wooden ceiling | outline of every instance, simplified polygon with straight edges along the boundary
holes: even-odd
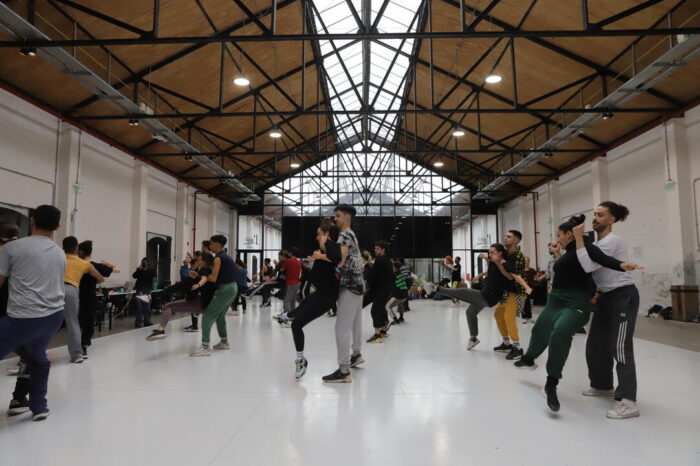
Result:
[[[551,113],[545,110],[593,105],[632,76],[632,43],[639,70],[669,44],[664,36],[550,37],[419,39],[416,56],[412,56],[408,88],[402,96],[405,110],[434,111],[402,115],[390,147],[423,166],[447,155],[440,173],[471,188],[485,185],[521,158],[520,152],[545,140],[545,133],[577,118],[574,114]],[[294,153],[305,167],[323,159],[340,144],[328,114],[294,114],[298,109],[327,111],[325,78],[318,70],[319,48],[315,41],[268,41],[228,43],[204,43],[77,47],[76,57],[128,97],[138,99],[159,113],[192,115],[161,120],[205,153],[215,155],[213,159],[250,188],[259,192],[290,174],[289,155]],[[70,77],[39,57],[31,59],[10,48],[0,48],[0,81],[20,91],[181,178],[226,199],[235,200],[237,192],[166,144],[156,140],[143,128],[130,126],[126,119],[83,119],[95,115],[116,115],[116,110]],[[694,60],[650,90],[637,96],[626,107],[666,110],[640,113],[616,113],[615,118],[599,122],[553,154],[501,189],[517,194],[557,175],[662,116],[694,104],[700,96],[700,60]],[[142,0],[50,0],[37,3],[35,26],[54,40],[138,38],[134,31],[153,30],[153,2]],[[272,23],[271,0],[160,0],[157,37],[205,37],[221,35],[261,35]],[[582,29],[581,0],[465,0],[466,24],[480,17],[474,31],[553,30]],[[700,27],[700,4],[692,0],[659,0],[609,25],[617,29],[646,29],[666,26],[670,11],[671,27]],[[419,31],[451,32],[461,30],[459,0],[432,0]],[[277,0],[276,34],[300,34],[314,30],[312,20],[303,20],[305,0]],[[593,24],[641,4],[633,0],[588,0],[589,23]],[[518,113],[444,113],[434,109],[518,109]],[[28,1],[10,0],[4,3],[26,19]],[[252,81],[249,87],[235,86],[231,81],[242,71]],[[486,84],[485,78],[493,69],[504,78],[499,84]],[[451,134],[456,124],[468,132],[457,141]],[[267,112],[261,115],[227,116],[219,112]],[[284,135],[277,141],[268,136],[275,125]],[[113,21],[97,18],[96,11]]]

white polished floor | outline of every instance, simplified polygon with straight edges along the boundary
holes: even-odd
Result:
[[[187,356],[200,335],[181,332],[189,319],[176,320],[167,340],[146,342],[147,329],[96,339],[86,364],[69,365],[65,347],[49,351],[53,364],[49,388],[50,418],[34,424],[28,415],[0,419],[0,464],[9,466],[106,465],[222,466],[227,465],[461,465],[700,465],[700,353],[636,339],[641,418],[621,421],[606,420],[609,400],[583,398],[580,393],[587,383],[584,353],[585,336],[576,336],[560,387],[561,413],[552,416],[539,392],[545,377],[543,366],[534,372],[517,370],[490,349],[499,341],[491,311],[481,313],[482,344],[470,353],[464,349],[466,325],[462,306],[423,301],[413,303],[405,325],[392,329],[390,341],[362,348],[367,364],[353,372],[352,384],[324,385],[319,378],[335,369],[334,319],[323,317],[307,326],[308,374],[298,383],[293,378],[294,351],[290,329],[280,329],[269,317],[278,307],[260,311],[256,302],[246,315],[227,318],[232,349],[203,359]],[[15,379],[0,377],[0,392],[8,403]],[[529,340],[529,327],[522,331],[525,343]],[[12,361],[0,362],[2,374]],[[372,325],[366,310],[366,328]]]

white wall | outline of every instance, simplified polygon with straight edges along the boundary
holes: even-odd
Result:
[[[65,123],[60,123],[56,117],[7,92],[0,90],[0,202],[30,208],[43,203],[57,205],[62,211],[62,227],[56,237],[58,242],[65,234],[73,234],[81,240],[94,240],[94,260],[106,259],[122,267],[123,272],[110,278],[106,285],[122,284],[130,279],[131,273],[145,251],[146,232],[173,237],[172,278],[177,278],[177,268],[185,252],[192,249],[194,189],[183,185],[174,178],[152,167],[147,167],[131,156]],[[231,222],[232,212],[230,206],[206,195],[197,195],[197,250],[201,241],[217,233],[235,239],[235,222]],[[184,189],[186,201],[178,205],[178,191]],[[76,196],[72,187],[77,183],[84,191]],[[146,176],[139,176],[140,170],[145,170]]]
[[[546,245],[559,223],[573,214],[586,213],[588,222],[597,201],[611,200],[627,206],[632,213],[627,221],[617,224],[613,230],[625,240],[631,260],[645,266],[647,270],[633,273],[642,297],[641,309],[645,310],[653,304],[670,305],[670,284],[696,284],[700,273],[700,246],[696,241],[698,212],[685,194],[700,176],[700,107],[695,107],[680,118],[670,120],[665,127],[659,126],[610,151],[607,155],[561,176],[559,180],[537,189],[539,200],[536,204],[537,231],[534,230],[532,196],[511,201],[501,208],[502,231],[509,229],[521,229],[526,239],[537,236],[538,242],[537,254],[541,267],[545,267],[548,257]],[[533,242],[523,241],[523,249],[526,255],[534,255]],[[673,253],[671,245],[682,244],[681,252]],[[700,205],[700,192],[696,192],[696,206]],[[700,179],[695,186],[700,191]]]

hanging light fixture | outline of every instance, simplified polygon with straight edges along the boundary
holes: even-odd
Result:
[[[300,167],[300,163],[297,161],[295,157],[292,157],[290,163],[290,167],[294,169],[296,169]]]
[[[25,46],[20,49],[20,54],[24,56],[31,57],[36,57],[37,53],[37,51],[35,47]]]
[[[488,83],[493,84],[498,83],[502,81],[502,76],[494,72],[492,72],[485,78],[485,82]]]
[[[465,131],[458,126],[455,126],[453,130],[452,135],[455,137],[461,137],[465,135]]]
[[[434,166],[440,168],[444,166],[444,164],[442,160],[442,157],[439,157],[441,158],[434,162]]]
[[[250,84],[250,80],[244,75],[240,74],[233,79],[233,83],[238,86],[247,86]]]
[[[273,126],[272,130],[270,131],[269,136],[272,138],[277,139],[282,137],[282,133],[280,131],[277,126]]]
[[[605,112],[602,115],[603,120],[607,120],[613,118],[614,115],[612,111],[609,110]]]

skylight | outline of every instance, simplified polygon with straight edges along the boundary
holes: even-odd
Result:
[[[397,110],[401,107],[409,73],[409,59],[414,43],[413,39],[395,40],[358,41],[320,41],[321,55],[331,54],[323,62],[327,78],[328,96],[332,110],[349,111],[364,109],[379,110]],[[375,28],[379,32],[414,32],[418,27],[420,0],[389,1],[382,11],[382,1],[366,1],[371,10],[368,16],[363,9],[361,0],[314,0],[314,20],[317,33],[354,33]],[[340,143],[347,140],[391,141],[394,137],[398,114],[376,114],[371,116],[347,115],[334,115],[334,126]]]

